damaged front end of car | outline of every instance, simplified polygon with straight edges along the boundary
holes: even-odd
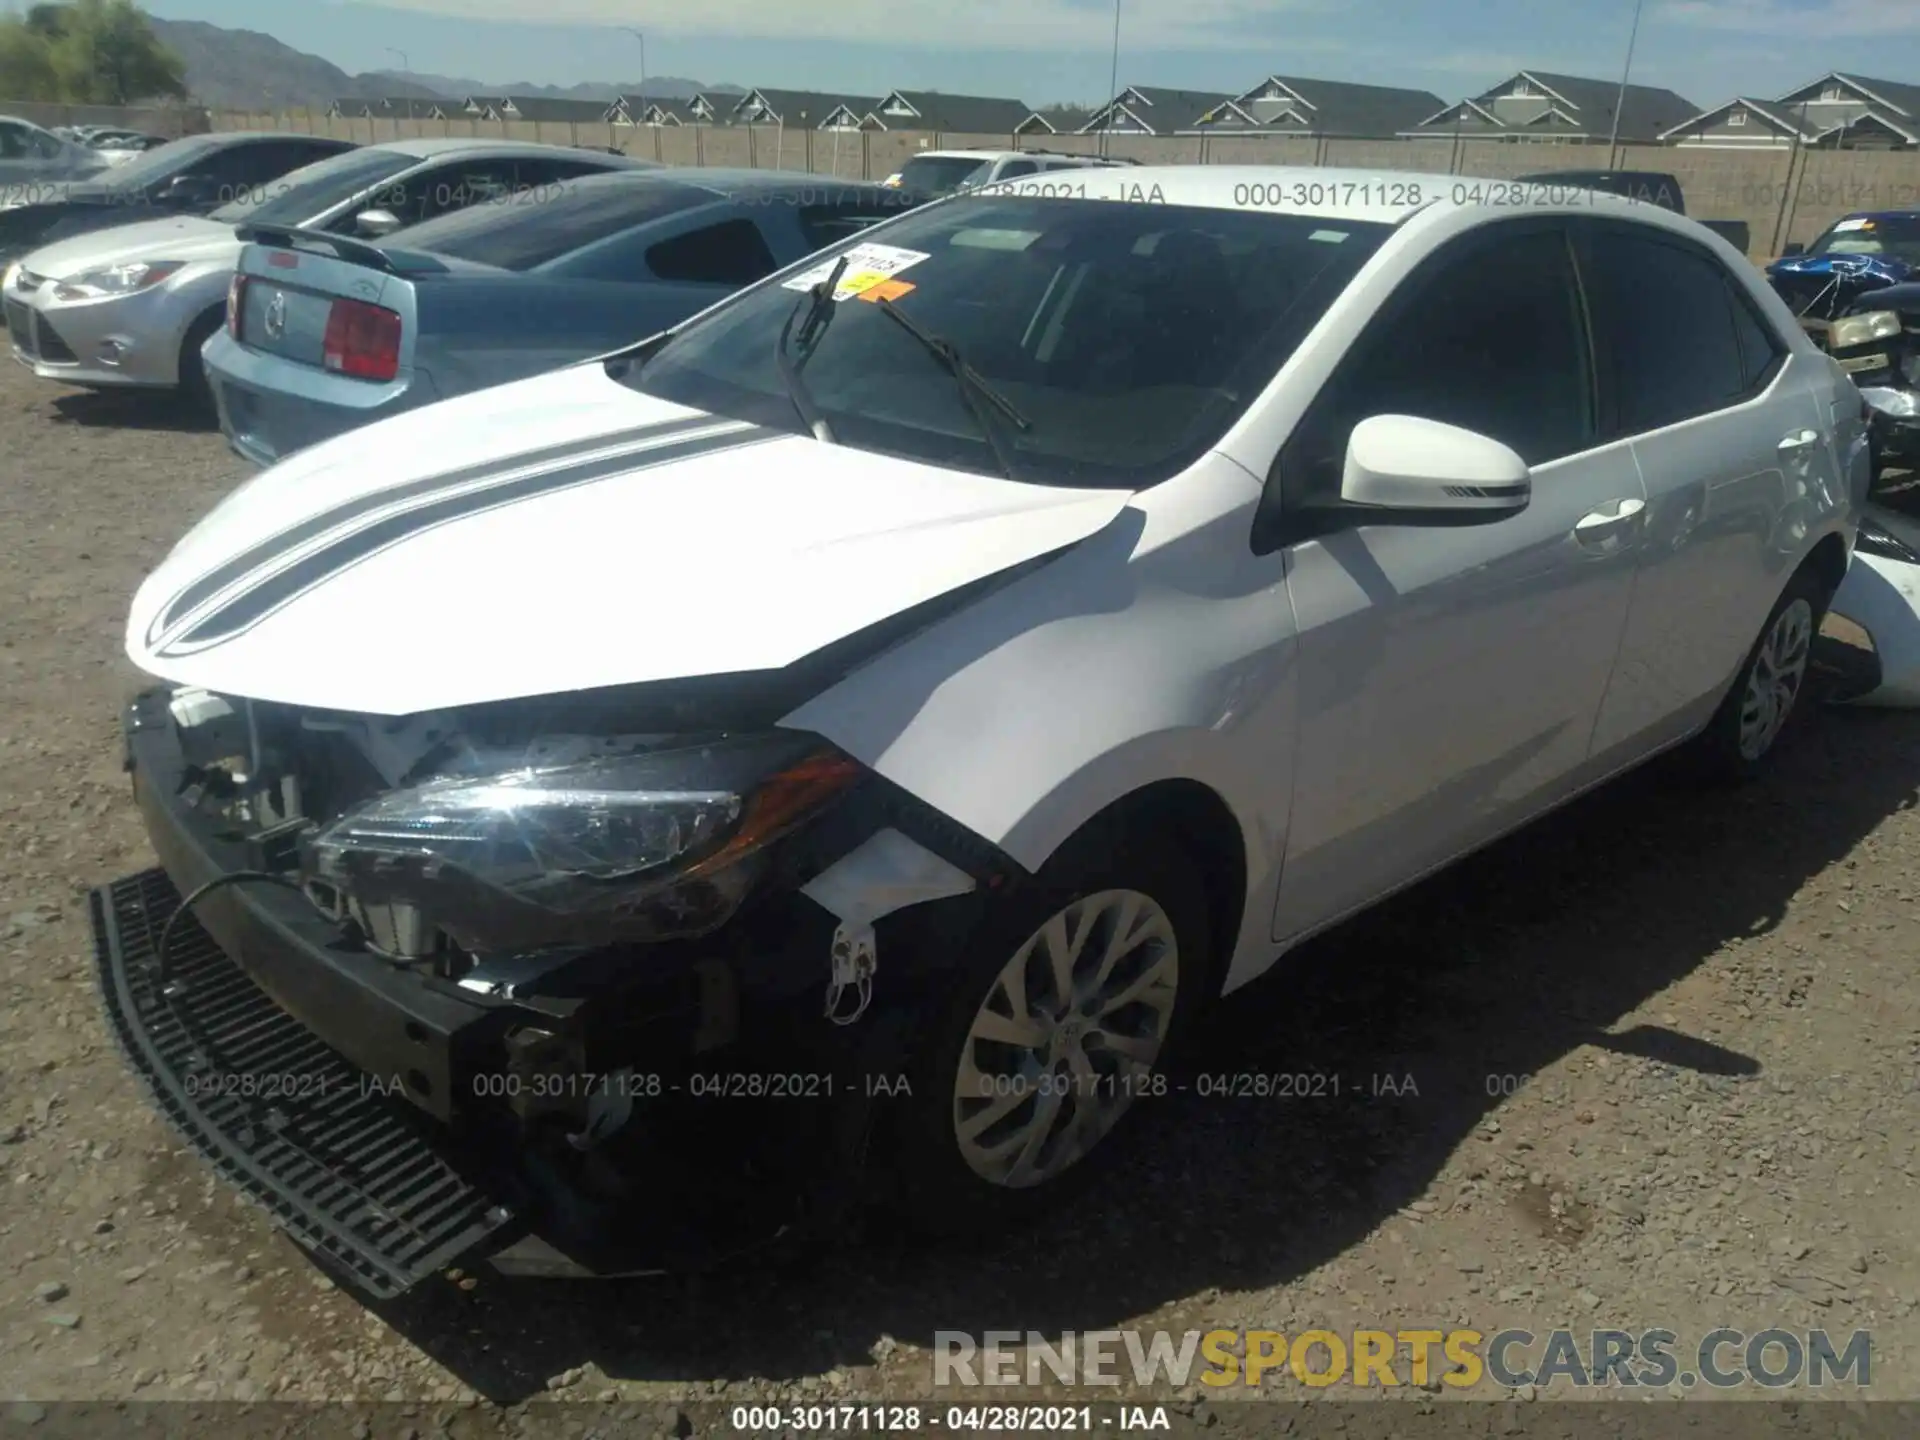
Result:
[[[875,993],[880,957],[931,925],[951,932],[982,891],[1018,877],[1010,861],[819,738],[771,723],[785,703],[724,677],[395,718],[310,710],[173,686],[143,693],[126,714],[127,766],[162,869],[95,892],[102,980],[119,1039],[173,1121],[307,1246],[372,1293],[398,1293],[457,1260],[488,1254],[509,1273],[626,1274],[705,1266],[842,1214],[913,1026],[924,967],[901,965]]]
[[[1852,377],[1869,409],[1876,482],[1886,468],[1909,468],[1920,459],[1920,282],[1914,281],[1912,266],[1890,257],[1839,255],[1796,257],[1778,262],[1768,270],[1772,286],[1793,308],[1807,334]]]

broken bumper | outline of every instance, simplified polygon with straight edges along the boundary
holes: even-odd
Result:
[[[170,984],[163,990],[156,972],[157,942],[180,897],[164,873],[153,870],[96,889],[90,897],[98,977],[113,1035],[163,1115],[223,1176],[260,1204],[295,1240],[365,1291],[390,1297],[477,1253],[495,1250],[517,1239],[521,1205],[511,1185],[478,1160],[452,1151],[446,1132],[429,1124],[404,1102],[379,1093],[366,1076],[284,1010],[190,918],[175,926]]]
[[[1867,648],[1871,651],[1875,684],[1849,697],[1854,704],[1884,708],[1909,708],[1920,706],[1920,564],[1856,550],[1830,612],[1863,632]]]
[[[459,1119],[464,1078],[489,1063],[508,1015],[481,997],[423,983],[419,977],[339,945],[337,929],[301,895],[278,885],[225,885],[196,903],[193,918],[236,967],[300,1025],[389,1093],[401,1094],[441,1123]],[[182,796],[188,777],[162,692],[152,692],[132,706],[126,720],[126,761],[144,824],[162,868],[182,895],[227,873],[262,868],[261,859],[243,839],[221,837]]]
[[[861,1076],[899,1070],[916,989],[902,973],[895,1004],[849,1031],[820,1015],[836,906],[861,903],[836,893],[768,895],[752,912],[702,940],[591,954],[482,989],[388,963],[354,945],[303,895],[283,884],[224,883],[201,894],[175,926],[163,975],[157,948],[181,897],[237,872],[276,870],[258,840],[224,832],[195,806],[165,690],[139,699],[126,714],[126,762],[146,828],[163,867],[101,888],[93,896],[98,974],[113,1032],[167,1119],[230,1180],[257,1199],[296,1240],[375,1295],[398,1294],[450,1265],[486,1260],[505,1273],[604,1276],[711,1268],[781,1238],[798,1209],[841,1203],[869,1108]],[[643,1071],[630,1111],[602,1138],[591,1122],[596,1080]],[[886,811],[842,816],[850,833],[866,834]],[[890,892],[911,880],[884,867],[868,882]],[[773,1175],[805,1176],[799,1199],[768,1183]],[[779,1087],[738,1072],[745,1056]],[[861,847],[824,836],[830,854]]]

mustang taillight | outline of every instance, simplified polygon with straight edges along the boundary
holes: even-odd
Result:
[[[242,340],[242,335],[245,299],[248,277],[240,273],[236,273],[231,277],[227,296],[226,317],[226,327],[231,338],[237,342]]]
[[[401,333],[401,316],[393,311],[358,300],[336,299],[330,308],[323,340],[323,365],[329,370],[354,377],[376,381],[390,381],[397,375]]]

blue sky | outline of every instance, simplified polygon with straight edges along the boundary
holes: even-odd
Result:
[[[490,0],[145,0],[155,15],[260,30],[354,72],[400,66],[390,47],[405,51],[412,69],[494,82],[633,81],[641,72],[641,44],[619,27],[643,28],[648,74],[874,95],[894,87],[1015,96],[1035,104],[1106,96],[1112,56],[1113,0]],[[1124,82],[1237,93],[1272,72],[1418,86],[1452,98],[1484,88],[1522,67],[1614,78],[1624,57],[1633,0],[1122,0],[1120,79]],[[1675,89],[1704,107],[1741,92],[1768,97],[1832,69],[1920,83],[1920,4],[1913,0],[1646,0],[1633,78]]]

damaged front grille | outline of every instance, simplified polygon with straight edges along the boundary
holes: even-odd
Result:
[[[98,976],[115,1038],[168,1120],[228,1178],[262,1205],[298,1241],[375,1295],[395,1295],[478,1250],[505,1242],[517,1208],[500,1202],[500,1192],[455,1164],[408,1106],[339,1056],[275,1003],[223,953],[190,915],[173,928],[168,984],[163,992],[156,970],[158,940],[180,897],[163,872],[152,870],[94,890],[91,903]]]

